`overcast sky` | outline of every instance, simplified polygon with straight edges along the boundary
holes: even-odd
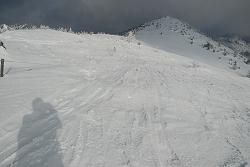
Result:
[[[143,23],[165,16],[169,16],[186,21],[190,25],[211,36],[220,36],[233,33],[237,34],[250,36],[250,0],[0,0],[0,24],[4,23],[8,25],[19,23],[19,24],[28,23],[36,25],[48,25],[53,28],[57,28],[62,27],[67,28],[71,27],[75,31],[85,31],[104,32],[114,34],[126,30],[139,24]]]

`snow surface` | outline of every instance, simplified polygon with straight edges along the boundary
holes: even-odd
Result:
[[[124,37],[112,35],[97,34],[93,35],[79,35],[51,30],[37,29],[39,30],[25,30],[7,31],[0,34],[0,38],[8,49],[0,48],[0,56],[5,59],[5,66],[4,77],[0,79],[1,86],[0,93],[0,166],[62,166],[66,167],[99,166],[136,166],[250,166],[250,79],[209,65],[212,62],[196,64],[193,59],[187,58],[149,46],[144,42],[135,40],[130,42]],[[201,53],[207,53],[205,49],[197,50]],[[208,60],[200,57],[203,62]],[[190,53],[194,49],[190,47]],[[213,64],[220,64],[219,61]]]

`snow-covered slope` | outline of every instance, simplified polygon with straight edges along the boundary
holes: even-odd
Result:
[[[177,19],[170,17],[164,17],[159,19],[146,23],[140,25],[132,28],[119,34],[120,35],[128,35],[128,32],[132,31],[135,35],[137,39],[143,41],[148,44],[159,49],[193,59],[199,62],[205,63],[221,69],[237,73],[237,74],[244,75],[250,70],[250,66],[244,63],[244,59],[239,55],[235,56],[234,51],[227,47],[213,40],[212,38],[208,37],[186,23]],[[237,65],[237,70],[232,70],[235,60]],[[206,47],[207,43],[211,44],[210,48]]]
[[[29,30],[7,31],[0,34],[0,38],[8,49],[0,48],[0,56],[5,59],[5,66],[4,77],[0,79],[0,166],[62,166],[66,167],[99,166],[141,166],[246,166],[250,164],[250,121],[250,91],[249,78],[245,77],[207,65],[201,62],[197,65],[194,60],[148,46],[142,41],[136,41],[127,42],[127,38],[113,35],[79,35],[51,30]],[[202,43],[197,37],[192,45],[182,45],[191,47],[187,53],[192,57],[193,50],[197,48],[197,53],[211,53],[199,47],[192,47]],[[169,44],[173,50],[179,50],[173,46],[174,42]],[[191,41],[187,37],[185,42]],[[218,60],[217,64],[223,64]],[[139,33],[138,37],[143,38]],[[215,57],[220,55],[215,53]]]

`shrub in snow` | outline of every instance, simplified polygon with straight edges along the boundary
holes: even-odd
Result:
[[[68,29],[64,28],[61,27],[57,30],[63,32],[67,32],[67,30]]]
[[[72,27],[71,29],[70,27],[68,32],[70,33],[74,33],[74,31],[72,31]]]
[[[237,62],[235,61],[233,66],[232,67],[233,70],[236,70],[237,68]]]
[[[129,42],[129,43],[135,40],[135,36],[133,32],[131,31],[130,31],[127,37],[127,42]]]
[[[45,25],[40,25],[40,29],[50,29],[50,27]]]
[[[250,70],[249,70],[246,76],[250,78]]]
[[[226,50],[225,48],[224,51],[222,54],[225,56],[229,54]]]
[[[203,47],[203,48],[207,48],[207,50],[213,49],[213,45],[208,42],[206,43],[208,44],[204,44]]]
[[[139,50],[140,48],[141,43],[140,42],[136,43],[139,45]]]
[[[89,34],[88,32],[82,31],[81,30],[80,35]]]
[[[33,30],[39,29],[34,25],[30,28]]]
[[[250,65],[250,58],[246,61],[244,62],[249,65]]]
[[[199,65],[199,63],[194,61],[193,63],[192,61],[192,67],[195,68],[199,67],[198,63]]]

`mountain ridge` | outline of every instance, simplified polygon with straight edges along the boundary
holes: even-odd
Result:
[[[218,68],[221,68],[219,63],[216,62],[219,60],[225,61],[223,69],[240,74],[240,75],[244,75],[250,70],[250,66],[247,65],[248,57],[242,56],[241,52],[237,52],[234,47],[229,47],[229,43],[222,42],[206,35],[190,25],[183,21],[168,16],[145,23],[139,25],[122,32],[118,34],[127,36],[132,31],[137,39],[147,43],[154,47],[177,54],[194,59],[194,60],[203,62],[204,63],[208,62],[210,65],[214,65]],[[201,48],[208,50],[211,53],[201,51]],[[238,64],[237,69],[232,67],[235,63]],[[228,70],[230,69],[234,69],[234,71]]]
[[[142,30],[147,27],[151,25],[154,25],[156,21],[157,24],[156,25],[157,28],[160,24],[161,26],[161,20],[166,19],[170,19],[174,21],[181,22],[187,26],[189,28],[187,29],[192,29],[201,34],[206,36],[207,35],[203,33],[197,29],[186,22],[182,20],[174,18],[175,17],[167,16],[163,16],[165,17],[161,17],[145,23],[142,23],[127,30],[123,31],[117,34],[123,36],[127,36],[130,31],[132,31],[135,35],[138,31]]]

